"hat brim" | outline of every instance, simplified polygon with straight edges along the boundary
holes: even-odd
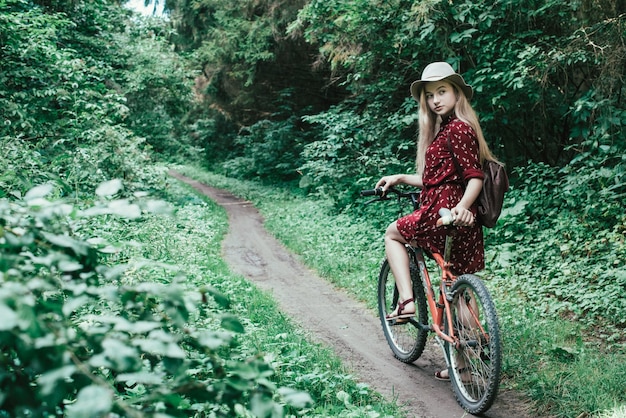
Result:
[[[464,80],[461,76],[457,74],[441,77],[432,77],[419,80],[413,82],[410,87],[410,91],[413,98],[419,102],[420,98],[421,91],[425,83],[444,80],[452,83],[458,88],[463,91],[464,94],[469,101],[473,95],[473,90],[471,86],[467,85]]]

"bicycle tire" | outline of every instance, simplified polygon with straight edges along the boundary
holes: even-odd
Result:
[[[463,409],[472,414],[480,414],[488,410],[493,404],[496,398],[499,387],[501,366],[501,348],[500,333],[495,305],[486,287],[479,277],[471,274],[467,274],[459,277],[451,289],[453,298],[450,304],[455,335],[461,340],[458,349],[450,343],[446,343],[450,378],[454,391],[456,400]]]
[[[395,357],[402,362],[410,363],[418,359],[424,351],[428,333],[424,326],[428,323],[428,315],[426,298],[424,288],[419,270],[415,264],[412,254],[410,254],[410,269],[413,286],[414,298],[416,309],[416,316],[403,323],[398,323],[386,319],[387,315],[395,310],[398,302],[398,293],[394,278],[387,260],[385,259],[381,267],[378,282],[378,309],[384,335]]]

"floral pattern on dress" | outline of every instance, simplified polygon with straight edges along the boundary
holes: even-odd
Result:
[[[438,133],[426,152],[424,173],[422,178],[424,186],[420,195],[420,209],[397,220],[397,228],[406,241],[432,252],[443,253],[448,228],[436,227],[439,209],[444,207],[451,209],[458,204],[464,193],[464,183],[473,178],[484,178],[479,159],[478,139],[475,132],[471,126],[452,115],[442,122]],[[451,270],[458,274],[472,273],[484,269],[484,247],[482,226],[476,221],[473,226],[457,228],[451,259]],[[448,137],[463,173],[463,180],[460,176],[451,155],[447,140]],[[476,201],[470,209],[476,217]]]

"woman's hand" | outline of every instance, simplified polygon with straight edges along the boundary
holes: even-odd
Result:
[[[403,175],[399,174],[396,175],[384,176],[377,182],[375,187],[376,189],[381,188],[382,188],[383,192],[383,194],[391,187],[402,182],[401,180]]]
[[[375,188],[382,188],[384,194],[390,187],[400,184],[404,184],[412,186],[419,188],[423,188],[422,178],[421,174],[397,174],[395,175],[385,176],[380,179],[376,184]]]
[[[474,224],[475,218],[472,212],[466,208],[459,205],[454,208],[451,211],[455,219],[454,225],[459,226],[470,226]]]

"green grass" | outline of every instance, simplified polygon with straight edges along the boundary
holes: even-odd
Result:
[[[598,320],[579,321],[550,309],[550,300],[545,300],[540,281],[536,287],[528,286],[527,281],[539,279],[533,274],[528,276],[516,274],[502,267],[504,259],[515,253],[515,248],[500,246],[489,247],[490,234],[497,234],[497,230],[489,230],[487,237],[487,263],[497,267],[482,273],[496,301],[502,329],[504,352],[504,366],[503,387],[523,392],[530,398],[538,416],[577,417],[581,414],[617,417],[626,405],[624,386],[626,379],[626,350],[623,343],[623,330],[609,326]],[[266,227],[290,249],[300,255],[305,262],[330,281],[343,288],[374,309],[376,299],[375,286],[377,271],[383,255],[382,236],[383,230],[378,223],[352,215],[336,213],[328,203],[292,195],[280,190],[225,178],[188,167],[179,167],[180,171],[191,177],[217,187],[225,188],[254,202],[266,219]],[[567,291],[576,292],[573,285],[569,288],[560,286]],[[541,266],[534,265],[532,272],[539,271]],[[595,302],[602,305],[603,300],[599,298]]]
[[[525,391],[535,402],[539,416],[577,417],[583,413],[595,414],[622,405],[626,405],[624,386],[626,379],[626,357],[623,351],[615,350],[607,351],[604,346],[593,338],[590,330],[583,327],[580,323],[562,318],[557,315],[546,315],[544,310],[527,305],[520,304],[520,300],[506,295],[497,289],[505,288],[506,277],[491,284],[499,311],[505,351],[503,369],[505,376],[504,385]]]
[[[175,215],[146,215],[142,221],[123,225],[119,231],[112,231],[121,242],[132,241],[136,243],[118,254],[118,258],[159,260],[158,264],[143,269],[142,275],[152,275],[166,281],[168,275],[162,272],[170,268],[170,276],[185,277],[187,288],[193,290],[208,286],[217,289],[232,301],[230,312],[238,317],[245,327],[245,333],[237,339],[237,347],[231,355],[231,359],[253,362],[256,357],[273,366],[273,373],[270,378],[277,387],[285,387],[308,392],[315,402],[314,406],[303,412],[301,416],[374,417],[399,417],[403,415],[397,406],[385,400],[356,379],[330,348],[311,342],[306,334],[295,326],[290,319],[280,312],[275,301],[268,295],[243,278],[232,273],[221,257],[221,243],[228,226],[228,219],[223,209],[177,180],[171,179],[168,183],[164,198],[173,204]],[[214,326],[206,318],[197,317],[196,322],[206,321],[206,327]]]

